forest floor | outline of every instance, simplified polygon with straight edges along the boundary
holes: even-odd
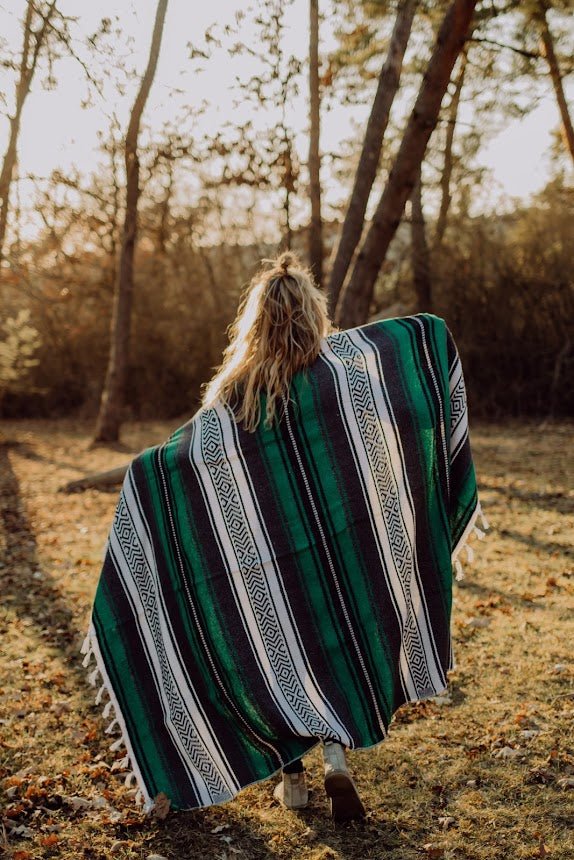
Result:
[[[400,709],[385,742],[375,749],[348,756],[368,813],[364,823],[336,827],[329,818],[317,750],[306,761],[312,789],[310,808],[297,814],[278,807],[271,795],[275,779],[246,790],[230,803],[207,810],[145,818],[136,808],[132,792],[110,766],[114,757],[78,655],[98,577],[104,543],[112,518],[118,492],[90,491],[70,496],[57,492],[66,481],[122,464],[144,447],[163,439],[175,424],[147,423],[126,427],[124,448],[88,450],[90,426],[71,422],[3,422],[0,446],[0,783],[2,790],[0,853],[12,860],[146,858],[155,854],[173,860],[251,860],[285,858],[308,860],[411,860],[429,858],[468,860],[574,857],[574,492],[572,488],[574,425],[477,425],[472,436],[483,506],[492,528],[456,589],[453,623],[456,662],[448,696]]]

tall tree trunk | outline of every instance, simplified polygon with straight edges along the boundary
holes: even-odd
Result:
[[[413,279],[416,296],[417,312],[432,312],[432,289],[430,256],[426,236],[426,230],[422,202],[422,189],[421,166],[419,166],[411,198],[411,255]]]
[[[309,235],[309,258],[310,266],[317,284],[321,287],[323,276],[323,247],[321,205],[320,165],[320,103],[319,80],[319,15],[318,0],[310,0],[309,86],[310,92],[310,132],[308,161],[311,216]]]
[[[346,328],[362,324],[367,318],[376,278],[401,219],[405,204],[413,189],[417,171],[423,159],[428,141],[437,121],[442,101],[457,57],[461,51],[468,33],[477,0],[453,0],[442,22],[435,46],[413,109],[405,130],[400,148],[366,237],[357,257],[350,280],[340,300],[337,317],[340,325]]]
[[[0,173],[0,266],[3,260],[9,210],[9,202],[11,185],[17,157],[17,149],[23,109],[27,98],[36,69],[39,56],[47,35],[50,22],[56,7],[56,0],[52,1],[42,19],[41,27],[36,30],[32,29],[34,11],[34,0],[28,0],[23,25],[23,44],[15,95],[15,107],[14,112],[9,121],[9,138]]]
[[[418,0],[401,0],[398,10],[386,60],[381,70],[377,88],[366,130],[361,154],[354,181],[354,185],[341,232],[340,238],[335,249],[328,286],[330,313],[334,316],[338,300],[355,250],[360,241],[368,201],[377,172],[383,140],[388,123],[391,108],[399,86],[405,50],[409,40]]]
[[[555,93],[561,118],[564,142],[574,162],[574,130],[563,88],[562,77],[554,48],[554,41],[547,20],[547,3],[540,3],[536,17],[540,28],[541,36],[541,50],[547,62]]]
[[[94,442],[116,442],[119,437],[129,355],[133,285],[133,267],[134,253],[137,236],[137,211],[140,192],[139,179],[138,139],[141,119],[154,77],[159,55],[168,0],[158,0],[148,63],[131,114],[125,141],[126,203],[120,258],[115,287],[111,328],[110,351],[106,376],[95,433]]]
[[[467,64],[467,53],[464,49],[461,56],[461,62],[455,82],[455,89],[448,108],[447,119],[447,127],[445,143],[443,168],[441,178],[441,199],[434,240],[436,248],[441,246],[447,225],[447,218],[452,198],[450,186],[454,162],[453,155],[453,144],[460,100]]]

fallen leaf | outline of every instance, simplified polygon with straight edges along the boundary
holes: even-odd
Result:
[[[525,753],[521,750],[512,748],[508,746],[505,746],[497,750],[494,754],[494,758],[507,759],[516,759],[524,757]]]
[[[171,802],[167,796],[161,791],[154,799],[154,804],[151,811],[152,813],[157,819],[162,820],[166,818],[170,809]]]
[[[88,809],[92,807],[92,802],[88,799],[78,796],[63,796],[63,801],[75,811],[78,811],[84,809]]]
[[[564,777],[557,780],[557,786],[564,790],[570,789],[574,789],[574,777]]]
[[[431,843],[428,843],[422,846],[426,852],[428,857],[433,858],[433,860],[439,860],[444,857],[445,851],[444,847],[438,846]]]
[[[44,837],[40,840],[40,844],[45,847],[53,847],[59,843],[59,837],[55,834],[51,834]]]
[[[487,617],[472,617],[467,622],[467,626],[475,628],[484,628],[488,627],[491,623],[491,619]]]

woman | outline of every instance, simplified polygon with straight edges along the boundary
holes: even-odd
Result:
[[[208,408],[219,402],[228,404],[233,410],[236,420],[253,432],[262,419],[268,427],[280,418],[283,402],[289,395],[289,387],[293,375],[314,362],[319,354],[323,338],[336,330],[328,317],[326,295],[315,286],[311,275],[290,252],[285,252],[275,260],[268,261],[272,266],[256,275],[230,330],[230,343],[225,351],[222,365],[205,389],[202,406]],[[326,739],[324,743],[325,790],[331,801],[331,814],[338,821],[364,817],[365,811],[347,767],[344,747],[336,741]],[[304,808],[309,801],[302,759],[297,759],[283,769],[282,781],[276,787],[274,797],[285,806],[294,809]],[[261,415],[261,395],[266,397],[265,416]]]
[[[457,350],[443,320],[428,314],[377,322],[346,331],[334,332],[327,315],[325,297],[292,255],[285,254],[255,276],[240,307],[220,369],[206,388],[201,409],[162,445],[144,451],[131,463],[119,500],[84,648],[86,666],[94,654],[97,665],[89,680],[100,687],[96,701],[109,697],[103,713],[115,715],[108,732],[120,731],[112,750],[125,749],[123,763],[147,809],[166,795],[175,809],[193,809],[231,800],[243,787],[284,772],[274,796],[293,810],[308,803],[302,757],[319,742],[323,744],[326,789],[335,820],[358,818],[365,813],[345,761],[345,749],[371,748],[383,741],[396,708],[444,692],[453,662],[450,631],[452,573],[481,513],[470,451],[463,376]]]

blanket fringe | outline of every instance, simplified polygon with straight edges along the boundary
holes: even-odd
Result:
[[[486,530],[489,529],[489,524],[482,510],[480,502],[478,502],[474,513],[461,539],[452,556],[452,562],[454,566],[456,580],[459,581],[464,578],[464,572],[461,560],[461,554],[464,549],[467,563],[471,564],[474,559],[474,550],[469,542],[470,536],[475,535],[480,540],[484,539]],[[483,529],[478,527],[477,522],[479,518]]]
[[[143,806],[143,811],[148,814],[153,806],[153,801],[148,795],[138,771],[135,766],[125,733],[125,727],[113,694],[107,683],[107,677],[100,662],[99,651],[95,637],[95,632],[91,626],[79,652],[84,655],[82,666],[87,669],[90,665],[92,659],[96,659],[96,667],[91,670],[88,675],[88,681],[91,686],[96,686],[99,675],[102,683],[98,690],[95,700],[95,705],[100,705],[105,694],[109,697],[102,710],[102,716],[105,721],[111,720],[105,729],[105,734],[111,734],[120,729],[120,735],[110,747],[111,751],[116,752],[123,748],[126,754],[120,759],[115,761],[112,766],[112,771],[127,770],[124,782],[128,788],[135,784],[137,788],[135,795],[136,804]]]

